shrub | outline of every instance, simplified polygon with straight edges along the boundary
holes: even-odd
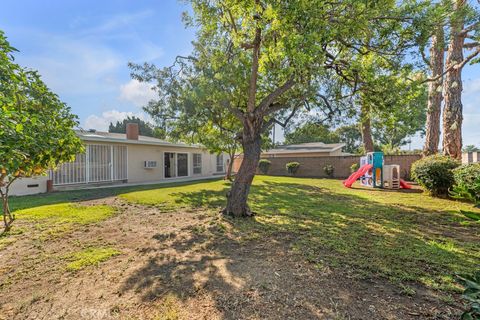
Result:
[[[325,173],[328,177],[333,177],[334,171],[334,166],[329,164],[323,167],[323,169]]]
[[[286,168],[288,173],[293,175],[294,174],[297,172],[300,165],[300,163],[298,162],[290,162],[286,164]]]
[[[350,167],[350,172],[353,173],[357,171],[359,169],[360,165],[357,163],[353,163]]]
[[[480,319],[480,271],[478,271],[473,275],[457,275],[457,280],[465,289],[461,297],[468,303],[468,309],[462,314],[461,318],[462,320],[473,319]]]
[[[440,155],[432,155],[416,161],[412,166],[412,178],[433,196],[444,196],[448,195],[449,189],[453,186],[454,182],[453,169],[459,166],[459,163],[455,160],[449,157]]]
[[[453,173],[455,184],[450,194],[453,198],[460,199],[464,199],[472,202],[476,204],[476,205],[480,205],[480,163],[473,164],[463,165],[453,170]]]
[[[266,159],[260,159],[258,165],[259,168],[262,173],[265,174],[267,173],[272,162]]]

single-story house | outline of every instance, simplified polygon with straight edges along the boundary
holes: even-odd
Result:
[[[480,163],[480,152],[466,152],[462,154],[462,164]]]
[[[14,182],[11,187],[11,195],[23,195],[47,192],[47,184],[52,186],[53,190],[125,183],[134,184],[153,183],[169,181],[212,177],[216,175],[223,175],[226,169],[228,158],[227,154],[212,154],[201,146],[181,143],[173,143],[150,137],[139,135],[138,124],[127,124],[127,134],[100,132],[93,130],[76,132],[84,143],[86,152],[77,155],[75,161],[63,164],[54,170],[50,171],[48,176],[42,177],[24,178]]]
[[[279,146],[273,149],[267,150],[262,153],[262,158],[290,157],[317,157],[332,156],[336,156],[351,155],[342,152],[342,148],[346,145],[344,143],[340,143],[326,144],[322,142],[313,142],[311,143],[305,143],[299,144],[285,145]]]

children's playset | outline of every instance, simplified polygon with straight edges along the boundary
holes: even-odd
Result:
[[[343,182],[344,186],[350,188],[356,180],[360,180],[362,186],[377,188],[400,189],[400,188],[411,189],[410,185],[400,178],[400,166],[395,164],[393,165],[384,165],[384,158],[382,152],[371,152],[360,158],[360,168]]]

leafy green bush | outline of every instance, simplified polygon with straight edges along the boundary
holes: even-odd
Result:
[[[449,157],[440,155],[432,155],[419,160],[413,163],[412,168],[412,178],[432,195],[435,196],[444,196],[448,195],[449,189],[454,185],[454,176],[452,170],[459,166],[459,163],[455,160]]]
[[[473,276],[463,275],[457,275],[457,280],[465,289],[461,297],[468,302],[468,309],[462,314],[461,319],[464,320],[476,320],[480,319],[480,271],[477,271]]]
[[[265,174],[267,173],[272,162],[266,159],[260,159],[258,165],[259,168],[262,173]]]
[[[325,173],[328,177],[333,177],[334,171],[334,166],[329,164],[323,167],[323,169]]]
[[[300,165],[300,163],[298,162],[290,162],[286,164],[286,168],[288,173],[293,175],[294,174],[297,172]]]
[[[452,189],[450,194],[453,198],[460,199],[464,199],[472,202],[476,204],[476,205],[480,205],[480,163],[473,164],[463,165],[453,170],[455,184]]]
[[[360,165],[357,163],[353,163],[350,167],[350,172],[353,173],[357,171],[359,169]]]

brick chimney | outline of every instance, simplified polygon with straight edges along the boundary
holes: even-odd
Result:
[[[127,123],[126,126],[126,138],[130,140],[138,140],[139,134],[139,128],[137,123]]]

